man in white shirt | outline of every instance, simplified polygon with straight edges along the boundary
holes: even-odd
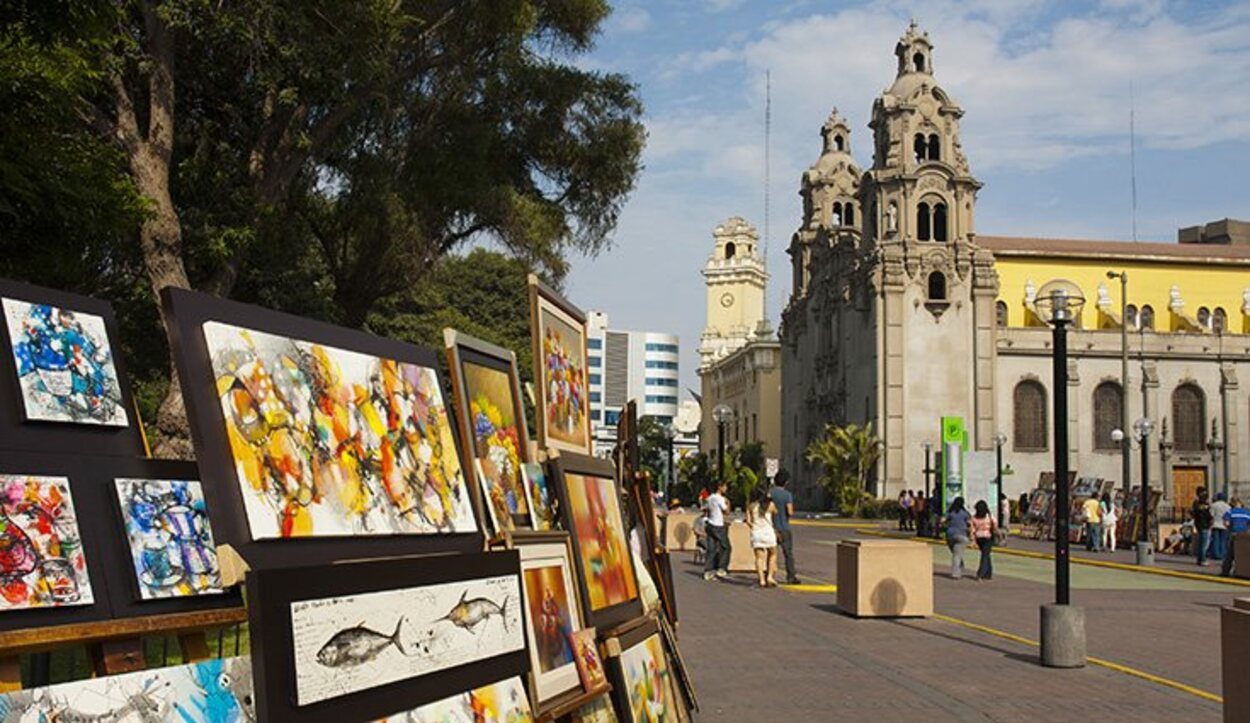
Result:
[[[1221,492],[1216,495],[1216,501],[1211,504],[1212,524],[1210,549],[1209,556],[1213,559],[1223,560],[1227,553],[1229,536],[1225,516],[1230,511],[1231,507],[1226,500],[1226,495]]]
[[[725,496],[726,486],[722,481],[714,492],[705,500],[707,540],[708,550],[705,562],[704,580],[726,577],[730,556],[730,544],[726,524],[726,513],[730,511],[729,503]]]

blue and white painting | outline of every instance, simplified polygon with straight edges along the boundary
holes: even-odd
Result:
[[[116,479],[115,484],[140,593],[143,600],[221,593],[220,570],[201,483],[191,480]]]
[[[256,720],[250,659],[244,657],[208,660],[193,664],[83,680],[0,695],[0,723],[45,723],[51,721],[96,721],[112,723],[149,723],[154,720],[169,723],[249,723]]]
[[[104,321],[101,317],[48,305],[3,298],[2,303],[27,420],[127,427],[129,423],[122,397],[113,355]]]

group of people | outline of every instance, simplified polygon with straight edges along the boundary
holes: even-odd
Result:
[[[786,584],[797,584],[790,520],[794,512],[794,497],[786,487],[789,475],[783,468],[775,475],[774,484],[747,502],[746,521],[750,527],[750,543],[753,550],[758,587],[776,587],[778,583],[776,578],[779,548],[785,558]],[[728,515],[732,509],[726,496],[726,486],[722,481],[717,489],[703,500],[701,516],[696,524],[696,535],[702,527],[701,541],[705,556],[704,579],[710,581],[727,577],[731,551],[728,529]]]
[[[951,572],[952,579],[959,579],[967,572],[964,557],[969,542],[975,544],[980,554],[980,562],[974,580],[991,580],[993,575],[992,548],[1005,539],[1006,530],[1000,528],[997,517],[984,500],[977,501],[971,514],[966,508],[964,497],[956,497],[942,521],[944,525],[948,547],[952,555]]]
[[[933,513],[936,509],[936,498],[929,498],[923,490],[905,490],[899,493],[898,501],[900,509],[898,527],[899,531],[914,531],[919,536],[929,536],[931,533]]]
[[[1094,552],[1115,551],[1117,546],[1117,524],[1123,512],[1108,492],[1100,497],[1092,496],[1083,502],[1081,508],[1081,515],[1085,530],[1085,543],[1087,551]]]
[[[1250,531],[1250,510],[1245,507],[1240,499],[1234,498],[1230,503],[1223,492],[1217,494],[1213,503],[1209,498],[1209,493],[1205,487],[1199,487],[1190,511],[1193,530],[1188,542],[1199,566],[1206,566],[1209,559],[1220,560],[1222,576],[1231,576],[1235,566],[1235,538]]]

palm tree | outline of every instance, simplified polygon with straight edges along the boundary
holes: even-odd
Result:
[[[862,426],[851,424],[840,426],[830,424],[826,426],[824,436],[811,442],[808,446],[806,456],[809,461],[821,464],[823,468],[821,483],[837,502],[842,512],[857,517],[864,499],[869,475],[881,455],[882,442],[873,432],[872,423]]]

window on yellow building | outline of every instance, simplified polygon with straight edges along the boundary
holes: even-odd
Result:
[[[1212,331],[1215,333],[1224,333],[1227,329],[1227,312],[1221,307],[1217,307],[1213,313],[1212,322]]]
[[[1149,305],[1146,305],[1141,308],[1139,320],[1139,329],[1146,330],[1155,330],[1155,317],[1153,308]]]
[[[999,328],[1006,328],[1008,325],[1008,308],[1006,302],[1000,300],[997,301],[995,306],[996,314],[996,323]]]

